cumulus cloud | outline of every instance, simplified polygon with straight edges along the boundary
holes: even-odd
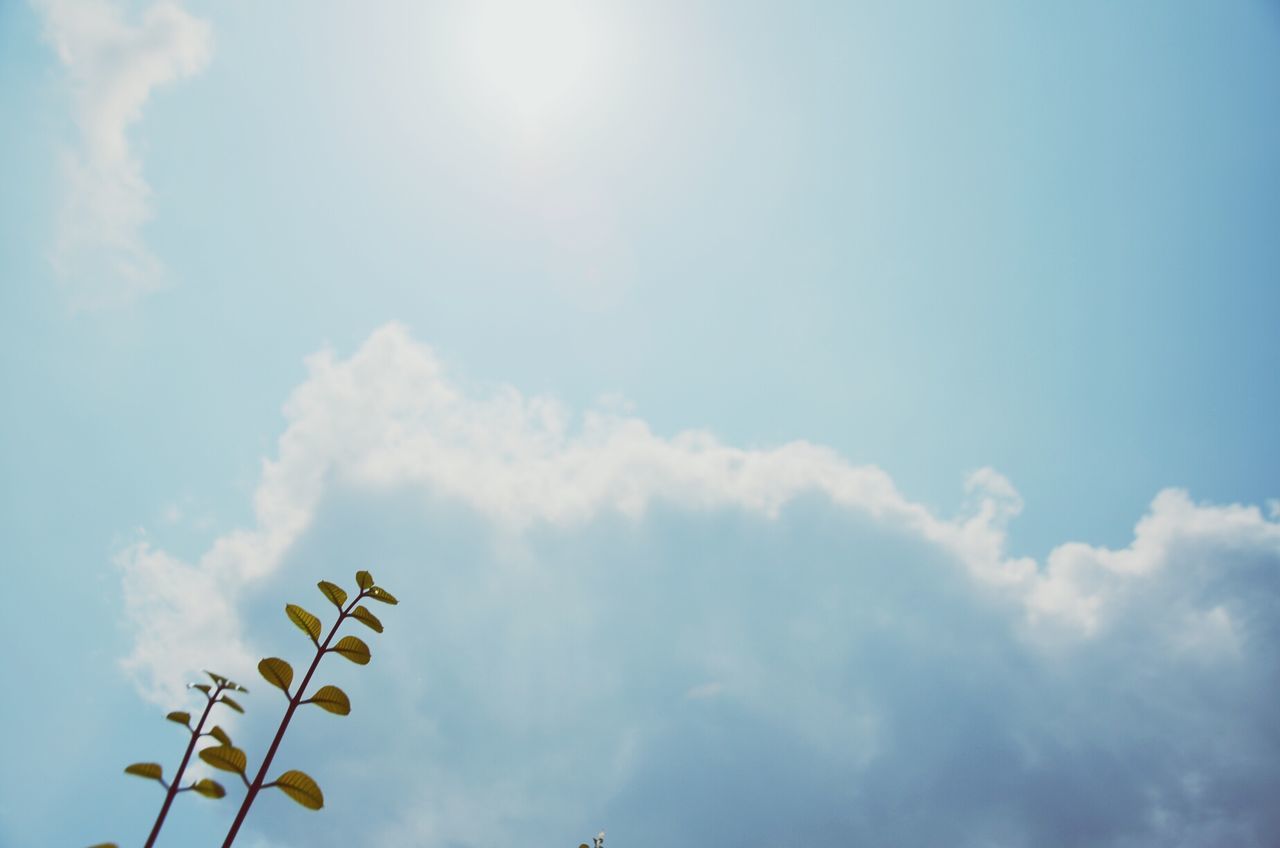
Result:
[[[120,7],[108,0],[31,0],[44,17],[46,35],[62,63],[71,88],[74,117],[79,131],[79,145],[62,157],[65,198],[52,262],[79,306],[118,302],[158,287],[164,282],[162,265],[145,244],[141,231],[151,216],[151,190],[142,173],[142,164],[129,142],[128,129],[138,121],[155,87],[202,71],[212,54],[212,28],[172,1],[152,5],[135,25],[128,22]]]
[[[800,441],[769,450],[738,450],[701,431],[664,438],[613,405],[575,415],[551,399],[526,397],[509,387],[470,388],[444,372],[434,355],[395,325],[380,329],[349,359],[320,352],[286,405],[288,425],[255,493],[256,526],[226,534],[193,564],[141,542],[119,556],[138,643],[125,664],[152,697],[166,698],[206,656],[251,669],[249,657],[281,652],[292,638],[278,608],[316,580],[368,567],[401,597],[369,668],[326,671],[354,697],[353,732],[337,738],[322,717],[298,726],[290,766],[314,771],[333,798],[323,825],[302,817],[258,825],[266,838],[304,834],[317,845],[568,843],[601,827],[632,844],[875,844],[1191,846],[1275,844],[1280,821],[1270,802],[1280,785],[1280,743],[1271,718],[1280,675],[1280,524],[1254,507],[1197,504],[1183,491],[1160,492],[1125,549],[1063,543],[1041,563],[1007,556],[1004,529],[1023,506],[1012,484],[989,468],[971,474],[961,514],[941,517],[904,497],[881,469],[851,466],[831,450]],[[356,811],[378,809],[376,826]]]

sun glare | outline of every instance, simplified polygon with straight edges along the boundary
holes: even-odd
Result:
[[[518,122],[524,129],[537,130],[587,107],[604,71],[604,33],[590,3],[567,0],[482,3],[471,9],[462,44],[480,104],[497,113],[498,117]]]

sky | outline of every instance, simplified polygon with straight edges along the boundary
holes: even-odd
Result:
[[[257,765],[286,706],[255,669],[265,655],[305,665],[309,649],[282,611],[291,602],[333,621],[317,580],[352,587],[359,568],[397,595],[363,668],[327,656],[316,678],[351,695],[350,716],[301,710],[272,770],[304,769],[326,793],[319,813],[264,792],[236,842],[247,847],[577,845],[603,829],[612,848],[647,845],[1268,846],[1280,843],[1280,449],[1280,237],[1280,6],[1268,0],[1113,4],[517,1],[252,4],[243,0],[0,0],[0,536],[4,541],[7,752],[0,760],[0,846],[142,844],[164,793],[121,769],[140,760],[175,768],[186,740],[164,713],[198,705],[185,685],[210,668],[244,683],[246,715],[219,718]],[[225,774],[199,770],[226,783],[229,798],[178,797],[158,844],[219,846],[243,795]]]

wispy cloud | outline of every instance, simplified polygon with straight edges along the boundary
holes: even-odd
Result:
[[[941,517],[904,497],[881,469],[851,466],[831,450],[799,441],[770,450],[740,450],[698,431],[662,438],[637,417],[598,409],[577,417],[550,398],[529,398],[506,386],[471,391],[445,373],[431,352],[394,324],[378,331],[349,359],[321,352],[285,407],[289,423],[255,493],[256,527],[226,534],[193,565],[143,543],[120,554],[138,641],[127,665],[151,696],[167,698],[199,663],[251,675],[250,657],[290,636],[278,602],[309,583],[366,565],[403,597],[354,693],[361,734],[338,745],[324,728],[299,728],[299,749],[328,762],[331,819],[307,836],[324,845],[365,838],[382,845],[561,841],[605,824],[634,843],[771,845],[787,842],[983,845],[1265,845],[1280,837],[1280,818],[1267,802],[1280,786],[1271,710],[1280,664],[1280,524],[1253,507],[1197,504],[1177,489],[1159,493],[1124,549],[1063,543],[1042,563],[1007,556],[1004,527],[1022,509],[1018,492],[994,470],[975,472],[962,514]],[[356,809],[380,809],[374,836]]]
[[[155,87],[200,72],[211,58],[213,41],[211,26],[172,2],[156,3],[134,23],[128,22],[122,9],[108,0],[32,0],[44,17],[46,35],[62,63],[71,89],[74,117],[80,133],[77,147],[64,153],[62,165],[66,193],[52,262],[75,304],[89,306],[117,303],[162,286],[164,279],[163,265],[146,245],[141,231],[151,217],[151,190],[144,177],[141,160],[129,144],[129,128],[138,122]]]

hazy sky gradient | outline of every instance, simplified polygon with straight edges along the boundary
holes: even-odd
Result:
[[[368,567],[402,597],[367,669],[334,669],[357,707],[348,719],[308,715],[289,748],[331,795],[319,815],[274,798],[251,816],[245,845],[344,844],[374,809],[376,845],[576,844],[605,826],[612,845],[842,843],[1155,846],[1268,845],[1280,840],[1276,660],[1280,653],[1276,368],[1280,365],[1280,9],[1273,2],[1020,4],[760,3],[337,4],[0,0],[0,398],[0,524],[7,547],[6,678],[22,684],[6,711],[12,750],[0,763],[0,845],[140,843],[161,793],[119,772],[131,760],[176,761],[183,739],[161,718],[192,669],[303,649],[278,609],[287,601],[325,606],[312,584]],[[182,797],[165,832],[169,844],[217,844],[235,804]],[[245,747],[259,755],[281,708],[249,665]],[[217,602],[236,612],[204,634],[161,624]]]

